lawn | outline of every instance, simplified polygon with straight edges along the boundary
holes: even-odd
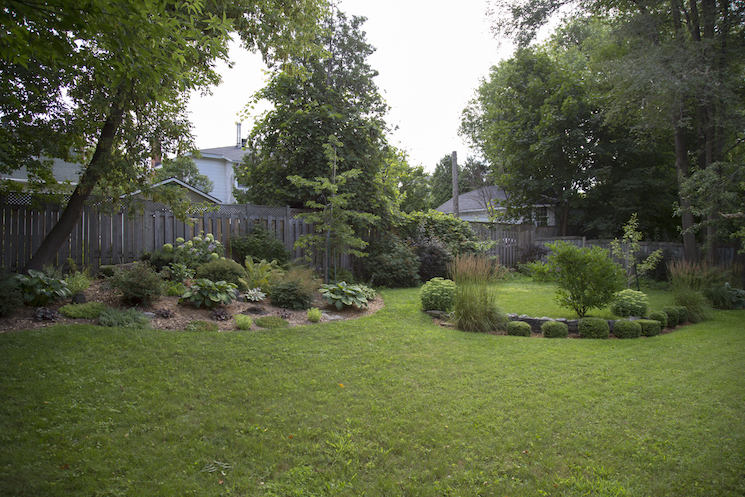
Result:
[[[39,331],[0,334],[0,495],[172,496],[191,495],[505,496],[718,496],[745,495],[745,312],[716,312],[715,319],[660,336],[633,340],[594,340],[523,338],[468,333],[436,327],[418,309],[417,289],[385,291],[386,309],[360,320],[268,331],[201,333],[120,330],[90,326],[58,326]],[[517,313],[553,315],[556,310],[536,311],[551,303],[550,287],[519,281],[505,285],[500,295]]]

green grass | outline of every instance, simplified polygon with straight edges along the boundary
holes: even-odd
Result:
[[[364,319],[285,329],[199,334],[75,325],[0,335],[0,495],[171,496],[193,495],[496,496],[740,496],[745,494],[745,311],[717,311],[714,319],[663,336],[632,340],[554,340],[469,333],[437,327],[419,310],[417,289],[385,291],[386,308]],[[522,297],[519,312],[539,314]],[[545,292],[534,291],[531,298],[542,299]],[[507,298],[509,285],[499,294]]]

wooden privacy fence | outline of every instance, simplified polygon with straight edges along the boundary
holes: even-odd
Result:
[[[505,225],[490,223],[471,222],[471,227],[479,239],[486,241],[492,241],[496,243],[486,254],[498,257],[500,264],[510,267],[516,265],[520,260],[521,252],[523,248],[533,243],[535,238],[535,230],[533,226],[515,225]]]
[[[128,263],[138,260],[142,253],[160,249],[166,243],[173,243],[180,237],[189,240],[201,232],[210,233],[226,247],[226,256],[230,256],[230,239],[237,234],[246,232],[252,224],[259,223],[274,233],[296,257],[304,257],[304,251],[294,249],[294,243],[301,236],[311,232],[312,226],[295,217],[298,212],[288,207],[275,207],[248,205],[218,205],[215,210],[202,211],[191,217],[192,225],[179,221],[167,206],[143,200],[142,209],[135,212],[124,210],[109,214],[104,207],[105,199],[87,203],[75,228],[53,262],[56,267],[64,267],[70,257],[78,267],[90,267],[96,269],[102,265]],[[26,265],[41,242],[58,220],[62,210],[57,203],[34,204],[31,195],[11,195],[0,196],[0,245],[2,249],[1,265],[5,272],[18,272]]]

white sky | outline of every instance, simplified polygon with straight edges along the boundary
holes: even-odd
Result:
[[[371,67],[379,72],[376,82],[382,95],[391,108],[386,120],[391,127],[399,127],[389,137],[390,143],[408,152],[410,165],[423,165],[430,173],[444,155],[457,151],[460,165],[471,152],[458,134],[462,111],[491,67],[512,53],[510,48],[499,49],[498,44],[491,36],[486,15],[486,0],[433,1],[421,0],[342,0],[339,8],[348,15],[359,15],[369,18],[363,26],[369,42],[377,51],[368,59]],[[258,55],[251,54],[236,46],[229,52],[235,67],[218,66],[224,82],[209,96],[194,96],[189,105],[190,116],[194,127],[197,147],[201,149],[234,145],[236,141],[236,123],[251,95],[265,84],[264,66]],[[242,138],[247,136],[254,123],[250,118],[242,121]]]

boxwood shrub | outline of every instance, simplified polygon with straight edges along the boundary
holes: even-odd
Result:
[[[679,313],[676,306],[665,306],[662,310],[667,316],[667,327],[674,328],[678,325],[679,321]]]
[[[635,321],[641,326],[641,332],[642,336],[648,336],[646,337],[656,336],[661,333],[661,325],[660,321],[653,319],[643,319]]]
[[[649,304],[647,296],[642,292],[629,289],[625,289],[615,294],[614,299],[611,305],[611,311],[614,315],[625,318],[631,316],[644,317],[647,312]]]
[[[623,320],[619,320],[614,323],[613,332],[614,336],[619,339],[634,338],[640,338],[642,330],[641,325],[638,324],[638,321]]]
[[[559,321],[546,321],[541,325],[541,329],[545,338],[566,338],[568,335],[568,328],[567,324]]]
[[[688,309],[684,306],[675,306],[675,307],[678,311],[678,324],[683,324],[687,322],[688,320]]]
[[[529,323],[522,321],[511,321],[507,323],[506,330],[508,335],[515,336],[519,336],[530,337],[532,332],[531,330],[531,326]]]
[[[648,317],[649,319],[658,321],[660,324],[660,328],[663,329],[668,326],[668,317],[666,313],[661,311],[655,311],[650,313]]]
[[[608,339],[610,332],[610,328],[608,323],[605,319],[594,317],[583,317],[578,322],[578,329],[579,333],[582,338],[603,339]]]
[[[456,288],[455,283],[451,280],[439,277],[435,277],[424,284],[420,290],[419,295],[423,310],[435,310],[447,312],[453,308]]]

